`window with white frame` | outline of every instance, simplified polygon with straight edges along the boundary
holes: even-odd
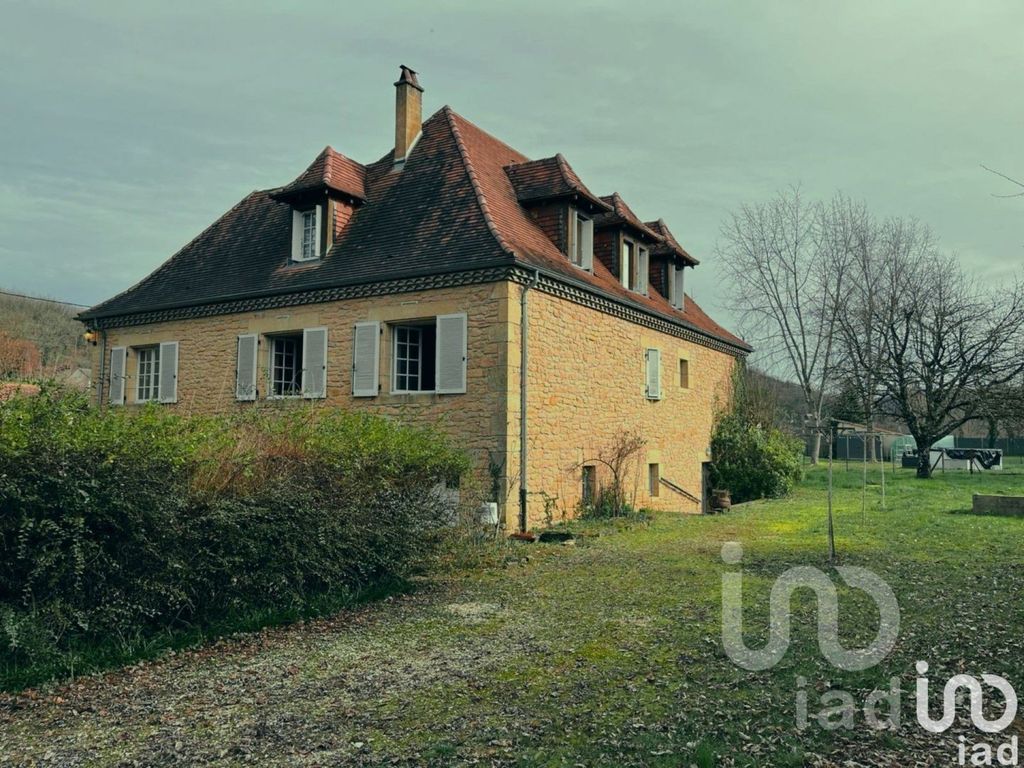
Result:
[[[160,350],[158,346],[140,348],[136,350],[137,362],[137,379],[136,400],[140,402],[155,401],[159,399]]]
[[[302,212],[302,235],[301,260],[307,260],[315,258],[317,254],[316,231],[316,209]]]
[[[634,276],[635,252],[636,245],[628,239],[623,239],[620,263],[620,278],[623,285],[628,289],[633,290],[635,285]]]
[[[667,265],[669,292],[669,299],[673,307],[680,309],[684,309],[684,268],[670,263]]]
[[[392,391],[396,393],[431,392],[436,389],[436,322],[393,326],[393,358]]]
[[[320,256],[321,224],[321,215],[322,205],[303,210],[295,209],[293,213],[292,260],[296,262],[317,260]]]
[[[270,337],[270,358],[269,362],[270,376],[270,394],[274,397],[299,397],[302,393],[302,354],[303,338],[301,334],[290,334]]]
[[[570,233],[569,256],[572,263],[584,269],[592,269],[593,259],[593,220],[572,208],[570,218]]]

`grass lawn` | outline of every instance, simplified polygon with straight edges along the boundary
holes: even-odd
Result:
[[[0,765],[237,765],[423,765],[866,766],[954,765],[957,732],[981,740],[966,717],[940,738],[922,731],[914,716],[915,661],[928,660],[933,693],[955,672],[1003,674],[1024,695],[1023,520],[963,514],[974,491],[1024,494],[1024,472],[937,475],[932,481],[917,481],[907,469],[887,478],[888,505],[880,509],[878,485],[871,485],[862,513],[859,466],[848,473],[836,470],[836,529],[840,563],[868,567],[887,581],[898,597],[903,620],[896,650],[876,668],[849,674],[831,668],[818,651],[814,597],[801,592],[795,602],[791,648],[774,669],[753,674],[729,661],[720,643],[721,583],[721,544],[734,540],[742,543],[748,645],[759,647],[767,637],[767,596],[775,577],[794,564],[827,569],[823,472],[816,470],[790,499],[749,504],[721,517],[657,516],[649,526],[575,526],[590,535],[575,547],[514,544],[504,565],[437,579],[414,593],[342,613],[332,619],[242,636],[102,676],[0,698]],[[887,688],[893,676],[904,689],[901,729],[872,732],[859,713],[853,730],[825,731],[812,719],[828,686],[847,690],[860,705],[874,688]],[[879,613],[870,599],[838,580],[843,646],[862,646],[875,635]],[[796,728],[797,676],[806,678],[812,725],[801,732]]]

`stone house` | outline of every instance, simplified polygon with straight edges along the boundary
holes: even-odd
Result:
[[[127,407],[150,400],[188,411],[228,411],[290,401],[385,413],[412,423],[437,423],[473,454],[480,488],[496,490],[500,512],[509,530],[543,523],[549,514],[571,515],[608,480],[598,458],[625,432],[639,433],[646,442],[629,471],[637,504],[667,510],[700,511],[715,403],[727,398],[733,365],[751,349],[705,314],[684,292],[684,273],[697,265],[662,220],[642,222],[618,195],[593,195],[561,154],[532,161],[445,106],[422,122],[422,91],[415,73],[403,65],[397,87],[395,145],[383,158],[364,166],[327,146],[295,181],[278,188],[252,192],[140,283],[80,315],[93,334],[95,398],[106,407]]]

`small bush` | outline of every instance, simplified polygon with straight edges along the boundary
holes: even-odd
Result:
[[[255,611],[293,611],[331,594],[349,593],[413,574],[427,563],[452,512],[434,488],[441,481],[461,475],[469,467],[466,457],[435,431],[403,427],[382,417],[313,409],[229,417],[180,417],[155,405],[135,412],[93,410],[82,396],[46,389],[37,397],[18,398],[0,406],[0,659],[11,665],[49,664],[82,643],[113,643],[126,648],[160,632],[203,625]]]
[[[777,428],[748,423],[738,414],[726,414],[717,420],[711,444],[714,461],[712,467],[712,481],[715,487],[729,490],[734,503],[763,498],[776,498],[788,494],[803,476],[800,458],[803,447],[800,441],[786,435]]]

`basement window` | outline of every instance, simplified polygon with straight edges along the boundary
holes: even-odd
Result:
[[[301,395],[302,389],[302,358],[303,336],[299,334],[270,337],[270,393],[272,397],[297,397]]]
[[[596,471],[596,467],[591,465],[582,467],[582,490],[581,497],[583,505],[592,506],[596,501],[597,494]]]
[[[660,481],[660,465],[656,463],[650,463],[648,466],[648,492],[650,497],[659,497]]]

